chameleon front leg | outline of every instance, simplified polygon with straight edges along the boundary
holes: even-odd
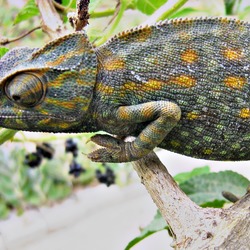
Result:
[[[146,155],[161,143],[167,135],[178,122],[181,116],[181,111],[178,105],[172,102],[166,101],[153,101],[151,102],[129,106],[122,106],[118,108],[115,117],[117,121],[125,126],[128,124],[147,122],[151,121],[132,142],[125,142],[123,141],[108,135],[96,135],[90,138],[92,141],[99,145],[105,147],[96,150],[88,155],[91,160],[97,162],[126,162],[138,160]]]

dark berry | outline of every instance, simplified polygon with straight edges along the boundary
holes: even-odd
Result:
[[[56,2],[60,4],[62,4],[62,0],[53,0]]]
[[[86,171],[81,165],[74,161],[72,161],[72,164],[71,162],[70,167],[69,174],[73,175],[75,177],[79,177],[79,176],[81,173]]]
[[[24,165],[25,164],[29,166],[29,167],[34,168],[38,167],[41,163],[42,159],[42,157],[39,153],[35,152],[29,154],[28,153],[25,157]]]
[[[109,187],[111,185],[115,183],[115,175],[112,169],[111,169],[107,167],[105,173],[103,173],[99,170],[96,170],[96,177],[100,183],[104,183],[105,184]]]
[[[72,139],[68,139],[67,141],[66,139],[65,146],[65,150],[66,152],[70,152],[72,153],[74,157],[76,157],[78,153],[78,149],[77,145]]]
[[[36,147],[37,153],[38,153],[44,157],[48,159],[52,159],[54,153],[54,149],[53,148],[50,144],[46,143],[42,143],[44,144],[38,145]]]

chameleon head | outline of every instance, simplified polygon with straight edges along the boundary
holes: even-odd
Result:
[[[92,97],[96,79],[97,67],[97,59],[94,51],[86,36],[81,32],[77,32],[57,39],[51,42],[41,49],[20,48],[9,51],[0,61],[0,126],[20,130],[38,131],[77,132],[81,131],[81,124],[88,119],[88,110]]]

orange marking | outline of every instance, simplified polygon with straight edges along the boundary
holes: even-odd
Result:
[[[58,58],[53,61],[48,61],[46,64],[46,66],[53,67],[54,65],[54,67],[59,65],[64,62],[68,59],[75,55],[73,51],[71,51],[67,53],[60,56],[58,56]]]
[[[182,41],[189,41],[192,37],[190,34],[184,31],[180,32],[179,36]]]
[[[228,76],[228,77],[224,79],[224,84],[230,88],[241,90],[244,86],[246,83],[247,85],[247,81],[246,79],[242,77],[232,76]]]
[[[181,59],[186,62],[189,63],[195,63],[193,62],[197,61],[198,57],[197,52],[195,50],[191,49],[188,49],[181,54]]]
[[[156,90],[160,90],[162,87],[164,83],[164,82],[157,80],[153,79],[149,79],[148,82],[146,82],[142,87],[144,92],[145,91]]]
[[[207,148],[209,149],[204,149],[203,153],[207,155],[208,155],[212,154],[213,150],[212,152],[212,149],[211,149]]]
[[[119,110],[118,117],[121,119],[126,121],[131,119],[131,114],[130,116],[129,112],[126,111],[126,107],[120,107]]]
[[[71,78],[75,78],[75,75],[78,74],[78,73],[70,71],[66,71],[62,73],[58,75],[59,76],[50,82],[48,82],[49,87],[58,88],[59,88],[66,82],[64,81]]]
[[[124,69],[125,67],[125,62],[122,58],[116,57],[111,57],[106,60],[105,59],[103,66],[104,64],[104,69],[107,70],[111,71],[113,70],[117,70]]]
[[[199,116],[197,112],[193,111],[192,111],[188,113],[187,114],[187,119],[190,120],[194,120],[198,118],[199,118]]]
[[[181,76],[177,76],[169,80],[170,85],[171,84],[174,84],[179,85],[179,86],[188,88],[192,87],[196,85],[196,81],[193,77],[186,75],[179,75]]]
[[[103,85],[102,83],[98,83],[98,86],[97,84],[96,90],[104,94],[111,95],[114,93],[114,88],[111,86]]]
[[[46,102],[53,105],[59,106],[63,108],[66,108],[72,110],[75,108],[75,104],[72,100],[68,101],[62,101],[57,99],[47,98],[46,97]]]
[[[240,115],[239,113],[240,118],[247,119],[249,119],[250,117],[250,109],[248,108],[242,108],[240,111]]]
[[[141,110],[141,113],[143,117],[149,117],[149,118],[153,116],[155,112],[155,104],[156,103],[153,102],[145,104],[144,108]]]
[[[173,140],[171,141],[170,142],[170,143],[172,146],[176,148],[176,147],[180,147],[181,145],[182,144],[178,141]]]
[[[243,54],[242,50],[238,49],[236,49],[226,48],[223,52],[224,57],[229,60],[240,60],[242,58]]]
[[[144,42],[149,38],[151,37],[152,33],[152,29],[151,27],[148,27],[144,28],[144,29],[137,32],[136,39],[137,42]]]

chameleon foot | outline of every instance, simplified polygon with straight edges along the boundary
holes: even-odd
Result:
[[[100,146],[105,147],[96,150],[89,154],[88,153],[88,158],[95,162],[121,162],[128,161],[130,160],[126,160],[126,145],[127,143],[119,139],[113,137],[109,135],[100,135],[98,134],[93,136],[90,140]]]

